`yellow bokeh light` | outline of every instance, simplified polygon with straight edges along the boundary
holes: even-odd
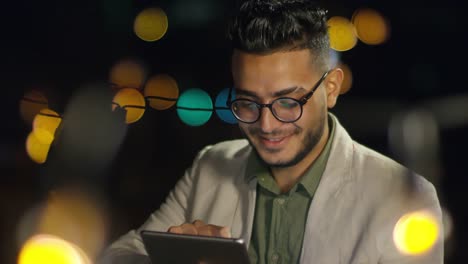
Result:
[[[141,88],[145,79],[146,71],[142,64],[130,59],[126,59],[119,62],[113,66],[110,72],[109,76],[109,80],[112,84],[117,86],[119,88],[133,88],[137,89]]]
[[[138,90],[130,88],[126,88],[119,90],[117,94],[113,97],[113,103],[115,103],[126,110],[126,115],[125,122],[128,124],[133,123],[139,120],[143,115],[145,111],[146,102],[144,96]],[[113,104],[111,109],[115,110],[117,106]]]
[[[164,74],[160,74],[155,76],[148,80],[145,87],[144,91],[145,97],[149,97],[149,105],[153,108],[157,110],[163,110],[167,109],[171,107],[175,104],[177,99],[179,95],[179,89],[177,84],[175,80],[171,76]],[[166,100],[163,98],[167,98]]]
[[[168,19],[166,13],[162,9],[158,8],[147,8],[139,13],[135,19],[134,24],[134,31],[137,36],[141,39],[149,42],[158,40],[162,38],[165,34],[167,30],[168,26]]]
[[[61,118],[58,113],[52,110],[48,109],[42,109],[39,114],[36,115],[33,122],[33,131],[39,141],[43,144],[51,144],[55,137],[55,132],[61,122]]]
[[[341,62],[338,65],[338,67],[342,69],[344,74],[343,80],[340,91],[340,94],[344,94],[348,92],[351,89],[353,80],[352,72],[349,66],[348,65]]]
[[[91,199],[90,195],[76,191],[66,190],[54,191],[50,196],[38,222],[37,229],[38,233],[55,235],[65,239],[79,246],[89,256],[95,258],[102,249],[105,242],[106,232],[106,220],[104,214],[97,205],[97,200]]]
[[[375,10],[368,8],[363,8],[355,11],[352,17],[352,22],[356,29],[356,33],[358,38],[363,42],[370,45],[376,45],[381,44],[387,40],[389,36],[389,25],[387,21],[380,13]]]
[[[44,94],[40,92],[35,90],[31,90],[24,95],[20,102],[20,113],[21,117],[26,123],[31,124],[32,124],[34,118],[40,111],[41,110],[45,108],[48,108],[48,101]]]
[[[51,145],[49,144],[44,144],[39,140],[34,132],[31,132],[28,136],[26,140],[26,151],[29,157],[35,162],[39,164],[45,163],[47,159],[48,153]]]
[[[352,23],[346,18],[338,16],[335,16],[330,18],[327,22],[329,27],[330,47],[337,51],[346,51],[351,49],[357,44],[357,39],[354,27]]]
[[[42,234],[34,236],[27,241],[23,246],[18,257],[18,264],[88,264],[91,262],[78,247],[66,241],[54,236]]]
[[[393,233],[394,242],[398,250],[404,254],[411,255],[421,255],[429,251],[435,244],[439,238],[440,234],[440,227],[437,220],[430,212],[424,211],[412,212],[401,217],[395,226]]]

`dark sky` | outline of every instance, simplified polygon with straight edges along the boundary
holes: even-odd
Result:
[[[151,73],[168,73],[177,79],[180,90],[197,87],[205,90],[214,97],[219,90],[230,85],[229,57],[230,51],[224,39],[224,22],[232,1],[206,0],[152,1],[148,0],[44,1],[23,0],[3,3],[1,9],[2,74],[4,82],[2,110],[4,114],[0,143],[0,213],[0,263],[13,263],[17,249],[12,231],[24,211],[43,198],[56,179],[47,175],[48,168],[55,165],[38,165],[30,161],[24,150],[24,143],[31,126],[23,122],[19,115],[19,102],[25,92],[36,87],[46,92],[52,109],[63,113],[73,95],[84,85],[106,82],[111,65],[123,58],[136,58],[144,62]],[[387,125],[392,114],[410,109],[426,102],[434,102],[450,96],[466,96],[466,82],[460,84],[463,74],[462,50],[466,43],[462,38],[464,15],[455,1],[360,1],[323,1],[330,15],[341,15],[349,18],[358,7],[370,7],[378,10],[390,20],[391,34],[389,41],[380,46],[369,46],[360,42],[354,49],[341,54],[341,60],[352,67],[354,82],[351,91],[343,95],[335,112],[355,139],[392,157],[388,144]],[[120,149],[106,173],[97,180],[96,187],[109,203],[110,210],[116,220],[112,222],[109,239],[113,239],[127,230],[138,226],[161,202],[168,191],[190,163],[195,153],[204,145],[241,136],[236,127],[225,124],[215,117],[202,127],[189,127],[180,122],[174,109],[161,112],[149,109],[140,121],[128,126]],[[464,191],[467,181],[466,158],[468,123],[440,129],[440,153],[443,170],[440,191],[447,200],[447,206],[453,215],[457,233],[449,263],[467,263],[460,260],[466,253],[460,249],[468,233],[465,225],[467,218],[464,201],[468,198]],[[132,31],[133,18],[141,9],[155,4],[166,10],[169,18],[169,30],[161,41],[146,43],[137,38]]]

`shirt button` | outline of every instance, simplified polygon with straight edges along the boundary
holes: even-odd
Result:
[[[279,198],[278,200],[277,198],[277,202],[279,205],[283,205],[285,202],[285,200],[281,198]]]
[[[273,255],[272,253],[271,260],[272,263],[277,263],[279,259],[279,255],[275,253]]]

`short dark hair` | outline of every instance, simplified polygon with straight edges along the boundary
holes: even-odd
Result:
[[[274,52],[306,49],[310,49],[318,66],[327,68],[330,49],[327,21],[327,11],[321,8],[314,2],[306,0],[244,0],[239,3],[228,24],[227,33],[228,40],[231,42],[232,48],[245,52],[257,54],[270,54]]]

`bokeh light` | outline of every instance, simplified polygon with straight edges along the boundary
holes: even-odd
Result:
[[[436,219],[432,213],[428,211],[416,211],[402,216],[395,226],[393,234],[394,243],[400,252],[407,255],[421,255],[429,251],[436,243],[440,236],[440,231],[441,229]]]
[[[129,59],[125,59],[120,61],[113,66],[110,71],[109,76],[109,81],[115,86],[119,88],[131,88],[140,89],[145,81],[146,75],[146,70],[143,64],[135,60]]]
[[[444,234],[444,240],[447,240],[451,238],[453,231],[453,221],[452,217],[450,213],[446,208],[442,208],[442,218]]]
[[[389,24],[385,18],[377,11],[373,9],[367,8],[362,8],[355,11],[352,17],[352,22],[355,26],[357,37],[363,42],[370,45],[376,45],[381,44],[386,41],[389,37],[390,29]]]
[[[231,94],[231,99],[232,101],[235,97],[235,91],[234,89],[224,88],[218,95],[215,100],[215,110],[219,118],[223,121],[230,124],[236,124],[237,120],[232,113],[227,104],[228,95],[230,90],[232,91]]]
[[[26,93],[23,97],[20,102],[20,115],[23,120],[28,124],[32,125],[33,120],[36,115],[43,109],[48,107],[48,101],[45,95],[39,91],[35,90],[31,90]]]
[[[144,95],[148,100],[150,107],[151,107],[157,110],[165,110],[173,106],[176,102],[178,98],[179,94],[179,89],[176,81],[170,76],[166,74],[158,74],[147,81],[144,91]]]
[[[35,162],[39,164],[42,164],[46,162],[49,150],[51,145],[49,144],[45,144],[43,143],[39,140],[34,132],[30,132],[26,140],[26,151],[29,157]]]
[[[134,24],[134,30],[136,35],[141,39],[145,41],[152,42],[161,39],[165,34],[167,30],[168,26],[168,19],[166,13],[162,9],[158,8],[147,8],[140,12],[135,19]]]
[[[65,239],[79,246],[90,257],[94,259],[102,249],[104,245],[107,232],[106,216],[98,200],[89,193],[81,192],[74,190],[64,190],[55,191],[51,193],[37,223],[37,233],[42,234],[51,234]]]
[[[21,249],[18,259],[18,264],[91,264],[88,257],[75,245],[57,237],[50,235],[43,234],[34,236],[27,241]]]
[[[348,65],[342,62],[338,62],[338,67],[342,69],[344,74],[343,80],[340,92],[340,94],[344,94],[348,92],[351,89],[353,81],[352,71]]]
[[[139,120],[143,115],[145,111],[145,106],[146,104],[144,96],[138,90],[130,88],[125,88],[118,91],[115,97],[114,95],[112,108],[114,111],[117,107],[117,105],[126,110],[126,114],[125,121],[128,124],[133,123]]]
[[[330,47],[337,51],[346,51],[351,49],[357,44],[357,39],[354,26],[346,17],[335,16],[330,18],[327,22],[329,27]]]
[[[199,126],[205,124],[210,118],[212,114],[213,110],[213,104],[209,94],[202,90],[197,88],[193,88],[188,90],[181,94],[181,95],[177,102],[177,112],[180,119],[186,124],[190,126]]]
[[[51,144],[55,137],[56,130],[60,124],[61,118],[58,113],[50,109],[42,109],[39,114],[37,114],[33,121],[33,132],[36,136],[39,141],[43,144]]]

